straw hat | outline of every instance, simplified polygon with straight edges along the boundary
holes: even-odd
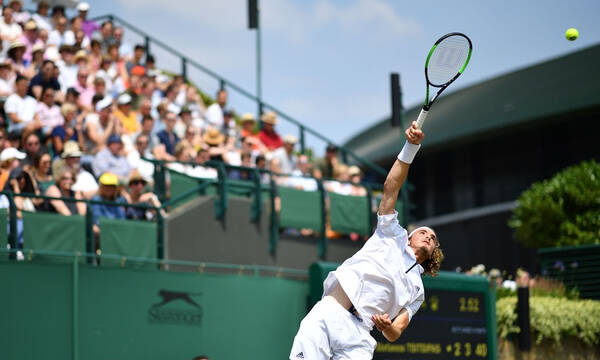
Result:
[[[349,168],[348,173],[350,176],[359,175],[361,174],[361,171],[359,167],[355,165],[354,165]]]
[[[74,62],[76,62],[81,59],[86,59],[84,60],[88,61],[88,56],[86,51],[84,50],[78,50],[75,54],[74,58]]]
[[[26,48],[26,45],[22,42],[18,40],[16,40],[11,43],[8,49],[8,52],[17,48]]]
[[[275,112],[271,111],[269,111],[262,115],[261,120],[265,123],[267,123],[273,125],[277,124],[279,121]]]
[[[256,122],[256,119],[255,119],[253,114],[251,113],[245,113],[241,115],[240,121],[241,123],[250,122]]]
[[[138,169],[134,169],[130,174],[128,181],[128,185],[135,181],[143,181],[146,185],[147,183],[147,181],[142,175],[139,171]]]
[[[72,140],[71,140],[64,143],[63,154],[62,152],[61,156],[64,160],[66,158],[81,157],[82,153],[77,142]]]
[[[297,137],[293,135],[289,134],[287,135],[285,135],[282,140],[285,143],[292,144],[296,144],[298,141]]]
[[[205,132],[203,139],[207,144],[212,145],[218,145],[222,143],[224,141],[225,137],[224,135],[220,133],[218,129],[212,128]]]

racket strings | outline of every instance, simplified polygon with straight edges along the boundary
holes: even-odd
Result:
[[[468,40],[461,36],[450,36],[441,41],[434,50],[429,60],[427,67],[427,74],[430,83],[435,86],[442,86],[457,75],[467,60],[469,54],[470,46]]]

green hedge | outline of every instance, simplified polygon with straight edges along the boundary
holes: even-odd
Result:
[[[531,329],[536,338],[536,343],[540,344],[543,340],[550,340],[559,345],[564,337],[574,337],[586,344],[591,345],[600,344],[600,301],[588,300],[572,300],[564,298],[538,297],[530,297],[530,313]],[[517,318],[516,309],[517,297],[505,297],[497,301],[497,323],[499,336],[505,339],[510,335],[519,333],[520,329],[516,324]]]

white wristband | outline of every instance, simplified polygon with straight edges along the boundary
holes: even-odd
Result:
[[[397,159],[407,164],[411,164],[413,160],[421,146],[420,144],[416,145],[417,144],[408,143],[410,142],[406,141],[400,153],[398,154]]]

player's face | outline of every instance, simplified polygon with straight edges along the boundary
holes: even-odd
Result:
[[[422,228],[415,232],[412,236],[410,240],[411,247],[416,248],[421,250],[429,256],[426,257],[430,257],[435,249],[438,245],[438,241],[435,232],[428,228]]]

